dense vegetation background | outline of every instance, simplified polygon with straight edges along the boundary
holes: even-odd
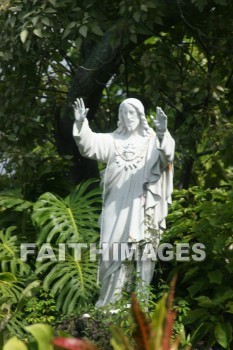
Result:
[[[16,331],[20,334],[20,321],[28,324],[39,321],[54,322],[58,310],[66,314],[94,301],[96,266],[91,266],[86,259],[78,267],[70,254],[66,262],[58,263],[54,261],[36,264],[34,260],[23,262],[19,259],[19,242],[58,243],[86,239],[89,243],[98,240],[97,218],[100,206],[100,193],[91,182],[77,187],[81,181],[99,177],[100,164],[81,157],[72,138],[73,110],[72,103],[76,97],[83,97],[89,110],[88,118],[93,130],[104,132],[113,131],[116,125],[118,103],[127,96],[141,99],[145,106],[147,115],[154,114],[157,105],[163,108],[169,119],[169,129],[176,141],[175,184],[174,203],[168,219],[169,229],[164,239],[173,242],[203,242],[207,248],[206,264],[163,264],[158,266],[154,284],[165,289],[171,272],[178,269],[177,302],[184,316],[182,320],[194,344],[202,340],[209,346],[218,343],[223,349],[230,349],[232,338],[233,293],[232,288],[232,197],[233,83],[233,20],[233,4],[231,0],[160,0],[124,1],[88,0],[1,0],[0,7],[0,122],[0,214],[0,271],[1,329],[5,335]],[[87,195],[86,188],[91,184],[92,191]],[[48,306],[43,316],[46,301]]]

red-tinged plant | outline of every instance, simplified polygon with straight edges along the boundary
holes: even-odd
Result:
[[[170,292],[168,296],[167,303],[167,309],[165,323],[162,341],[163,349],[164,350],[170,350],[172,334],[173,329],[176,315],[176,310],[172,310],[173,305],[175,286],[177,280],[177,276],[175,276],[172,281],[171,284]],[[179,342],[179,336],[175,341],[173,345],[174,349],[178,348]]]
[[[164,295],[157,305],[151,321],[148,320],[145,313],[141,310],[135,294],[132,295],[132,312],[134,323],[132,335],[135,343],[133,347],[129,339],[120,328],[116,327],[113,328],[112,333],[111,344],[114,350],[177,350],[179,346],[180,340],[178,336],[174,341],[172,336],[174,323],[175,322],[176,312],[173,308],[174,291],[177,277],[173,278],[170,288],[170,293]],[[53,344],[58,345],[61,349],[74,350],[99,350],[91,343],[73,338],[74,339],[64,338],[58,338],[53,341]]]
[[[135,340],[136,345],[136,349],[140,350],[142,349],[149,350],[150,348],[150,343],[151,325],[145,315],[140,308],[139,304],[135,295],[136,294],[132,294],[132,309],[133,317],[135,321],[135,326],[133,332],[133,337]]]
[[[174,341],[173,338],[173,328],[176,316],[176,312],[173,308],[174,290],[175,290],[176,276],[172,282],[169,294],[164,294],[161,300],[157,303],[156,308],[152,316],[152,321],[148,320],[145,313],[141,310],[135,294],[132,295],[132,314],[134,321],[132,334],[134,341],[134,347],[131,343],[129,339],[124,333],[121,328],[115,327],[112,332],[111,344],[114,350],[178,350],[180,340],[178,336]],[[55,345],[55,349],[60,350],[99,350],[93,343],[85,340],[73,338],[62,338],[64,337],[53,338],[53,332],[51,327],[47,325],[38,324],[26,328],[34,337],[38,344],[38,350],[53,350]],[[10,350],[14,347],[21,350],[26,350],[31,349],[29,348],[15,337],[8,341],[3,350]]]
[[[177,350],[180,342],[179,336],[173,341],[173,329],[176,315],[176,311],[173,308],[174,291],[177,277],[174,277],[171,284],[169,296],[166,293],[158,303],[152,317],[150,323],[140,308],[137,299],[134,294],[132,297],[132,312],[135,323],[133,331],[133,336],[135,343],[133,348],[128,338],[119,328],[115,327],[113,331],[113,336],[111,340],[111,344],[114,350]]]
[[[90,342],[75,338],[69,338],[57,337],[59,338],[55,338],[52,342],[58,349],[75,350],[98,350],[96,346]]]

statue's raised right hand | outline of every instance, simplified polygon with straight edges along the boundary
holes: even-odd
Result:
[[[84,102],[82,98],[79,99],[77,98],[74,103],[73,106],[74,110],[75,120],[78,122],[83,122],[85,119],[89,110],[88,108],[85,108],[85,106]]]

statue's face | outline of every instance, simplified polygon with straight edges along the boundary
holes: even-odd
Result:
[[[140,117],[137,111],[133,106],[129,104],[126,104],[122,106],[122,114],[126,129],[128,130],[126,131],[134,131],[139,127],[140,123]]]

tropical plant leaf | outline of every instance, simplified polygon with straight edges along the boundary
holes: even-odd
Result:
[[[153,314],[150,323],[146,318],[145,313],[141,310],[138,302],[134,294],[132,294],[132,311],[134,323],[133,324],[133,337],[135,341],[134,349],[141,350],[177,350],[180,343],[180,336],[173,340],[173,329],[176,312],[172,310],[172,306],[174,295],[174,290],[176,281],[176,277],[174,277],[171,283],[170,294],[165,293],[159,301]],[[113,330],[113,335],[111,339],[111,344],[115,350],[133,350],[128,337],[117,326]]]
[[[41,281],[37,280],[36,280],[27,285],[26,287],[22,292],[20,296],[19,301],[18,301],[16,310],[17,312],[20,311],[30,298],[32,298],[38,291],[41,285]]]
[[[218,343],[225,349],[230,349],[229,344],[231,343],[232,339],[232,324],[231,326],[230,322],[224,322],[222,323],[218,322],[215,328],[215,336]]]
[[[174,350],[178,349],[179,344],[180,340],[178,336],[175,340],[176,341],[172,341],[173,328],[176,315],[176,311],[172,309],[173,307],[173,303],[175,287],[177,276],[175,275],[172,280],[170,286],[170,290],[169,294],[165,293],[161,299],[160,299],[152,316],[151,330],[150,339],[150,348],[158,350]]]
[[[49,242],[60,243],[65,242],[68,240],[77,242],[82,239],[86,242],[95,242],[98,236],[97,232],[101,198],[100,195],[100,190],[96,188],[88,192],[87,191],[88,187],[93,184],[93,180],[89,180],[84,183],[79,185],[74,192],[73,192],[63,200],[62,198],[58,197],[51,193],[46,193],[42,195],[34,205],[32,217],[33,223],[39,227],[39,232],[38,243]]]
[[[27,331],[32,334],[35,339],[36,339],[38,346],[38,350],[53,350],[53,346],[51,342],[52,342],[53,336],[53,331],[51,327],[49,325],[41,324],[38,324],[40,323],[25,327],[26,331]]]
[[[10,335],[15,335],[15,333],[18,337],[23,338],[25,337],[25,331],[24,327],[26,326],[25,315],[21,312],[16,311],[12,312],[8,321],[6,325],[7,330]]]
[[[19,300],[21,293],[23,289],[21,285],[19,284],[17,279],[12,273],[8,272],[4,272],[0,273],[0,298],[6,296],[8,296],[10,304],[13,303],[17,302]]]
[[[150,344],[149,340],[150,334],[150,327],[149,323],[141,309],[135,295],[133,293],[132,296],[132,311],[133,317],[135,321],[135,325],[136,325],[133,332],[133,336],[136,342],[137,349],[145,350],[149,350],[150,348]]]
[[[11,226],[6,229],[0,230],[0,262],[1,270],[4,272],[10,272],[14,275],[18,275],[23,276],[28,275],[30,271],[30,266],[20,259],[20,256],[19,247],[17,243],[18,240],[16,235],[12,235],[12,232],[17,228],[13,226]]]
[[[20,340],[16,337],[13,337],[9,339],[6,343],[3,348],[3,350],[26,350],[28,349],[24,342]]]
[[[33,203],[22,198],[22,197],[19,191],[9,191],[7,192],[1,192],[0,195],[0,210],[3,211],[7,209],[12,208],[15,210],[20,212],[25,210],[31,208]]]
[[[112,327],[112,337],[110,341],[112,346],[114,350],[133,350],[133,348],[131,345],[129,340],[122,330],[118,327],[114,327],[113,329]]]
[[[156,306],[156,308],[152,316],[151,332],[150,345],[152,349],[155,349],[162,350],[162,349],[163,327],[165,318],[166,318],[166,307],[167,293],[165,293],[161,299],[159,301]]]
[[[82,305],[92,298],[97,288],[97,263],[94,261],[90,261],[89,251],[82,251],[81,260],[76,260],[75,256],[67,253],[64,261],[43,261],[39,263],[36,272],[39,276],[42,272],[45,276],[43,283],[45,289],[50,289],[54,295],[56,300],[57,308],[65,313],[71,313],[81,305]]]
[[[170,292],[168,296],[167,305],[167,309],[163,334],[162,345],[163,343],[163,350],[170,350],[172,335],[174,324],[175,319],[176,315],[176,311],[172,309],[173,307],[174,294],[175,290],[175,286],[177,278],[177,276],[175,276],[172,281],[170,287]],[[176,340],[172,348],[177,349],[179,344],[179,340]]]
[[[24,327],[27,326],[27,321],[25,318],[25,314],[21,311],[23,307],[30,298],[38,291],[38,287],[41,281],[34,281],[24,288],[20,284],[20,289],[17,289],[16,293],[12,296],[12,287],[8,289],[8,294],[4,295],[8,298],[0,298],[0,302],[2,305],[0,312],[0,329],[6,330],[11,336],[16,334],[21,338],[25,337],[25,331]],[[5,276],[0,276],[0,278],[9,281],[17,282],[16,278],[11,274],[5,272]],[[3,305],[3,301],[5,302]]]
[[[23,291],[23,285],[20,284],[17,279],[14,275],[8,272],[3,272],[5,273],[0,273],[0,302],[1,306],[0,311],[0,330],[5,332],[5,330],[12,335],[16,334],[22,337],[24,334],[23,325],[24,327],[24,319],[22,313],[15,310],[15,306],[20,298]]]

